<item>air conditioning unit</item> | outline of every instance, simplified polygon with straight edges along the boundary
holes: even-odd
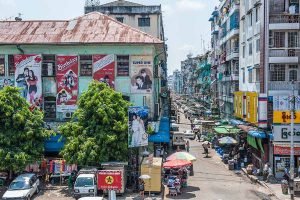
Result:
[[[65,112],[63,115],[65,119],[71,119],[73,115],[73,113],[71,112]]]

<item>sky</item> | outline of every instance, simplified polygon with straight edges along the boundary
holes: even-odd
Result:
[[[180,69],[180,61],[184,60],[187,54],[191,53],[195,56],[200,55],[209,48],[211,32],[209,19],[214,8],[219,2],[219,0],[128,0],[130,1],[147,5],[162,5],[166,42],[168,46],[168,74],[172,74],[175,69]],[[84,6],[85,0],[0,0],[0,20],[13,19],[21,13],[21,17],[25,20],[54,19],[71,19],[84,14]],[[113,0],[101,0],[101,4],[109,2]]]

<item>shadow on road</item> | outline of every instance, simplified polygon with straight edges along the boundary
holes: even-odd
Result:
[[[182,194],[181,194],[177,196],[166,195],[167,198],[170,199],[195,199],[196,197],[196,195],[191,192],[200,191],[200,188],[199,187],[189,186],[187,188],[183,189]]]
[[[263,200],[271,200],[272,199],[269,195],[262,192],[251,190],[250,192],[254,194],[258,197]]]

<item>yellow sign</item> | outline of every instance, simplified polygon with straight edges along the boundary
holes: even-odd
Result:
[[[114,180],[115,179],[111,176],[107,176],[105,179],[106,184],[110,185],[113,184]]]
[[[234,93],[234,113],[235,117],[242,119],[243,117],[243,92],[239,91],[235,92]]]
[[[253,124],[257,124],[258,122],[257,109],[258,111],[258,93],[254,92],[246,92],[246,121],[251,123]]]
[[[289,111],[274,111],[273,114],[273,123],[290,124],[291,122],[291,112]],[[295,113],[294,122],[295,123],[300,123],[300,111],[296,111]]]

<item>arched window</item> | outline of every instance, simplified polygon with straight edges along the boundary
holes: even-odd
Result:
[[[289,81],[297,81],[297,70],[293,69],[294,70],[290,70],[289,73]]]

